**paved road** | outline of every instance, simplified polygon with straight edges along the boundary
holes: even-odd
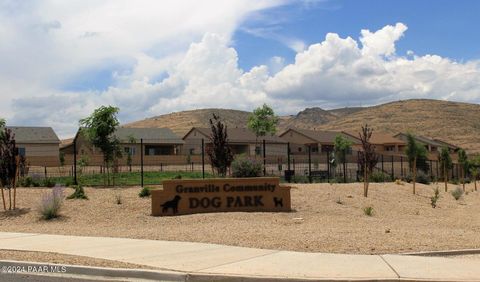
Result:
[[[451,281],[479,281],[480,275],[480,260],[454,259],[435,257],[408,256],[400,255],[352,255],[317,253],[308,253],[248,248],[199,243],[95,237],[71,236],[0,232],[0,249],[50,252],[121,261],[131,263],[151,266],[162,269],[182,272],[194,275],[257,277],[268,277],[274,279],[286,278],[311,279],[363,280],[368,279],[385,280],[410,279],[430,281],[446,280]]]

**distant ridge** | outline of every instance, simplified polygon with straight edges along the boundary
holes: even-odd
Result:
[[[363,124],[367,123],[379,132],[394,133],[411,131],[412,133],[428,137],[437,138],[464,148],[471,153],[480,153],[480,105],[476,104],[423,99],[415,99],[392,102],[370,107],[357,107],[326,110],[316,107],[308,108],[295,115],[280,117],[279,131],[292,127],[321,130],[342,130],[352,132],[358,132]],[[178,112],[154,117],[124,125],[128,127],[170,127],[176,134],[183,135],[193,126],[202,127],[208,127],[208,122],[213,113],[219,114],[228,126],[245,127],[250,113],[245,111],[222,109],[201,109]]]

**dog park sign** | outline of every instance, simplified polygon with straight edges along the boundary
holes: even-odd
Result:
[[[157,216],[176,215],[215,212],[285,212],[291,210],[290,187],[280,185],[279,178],[267,177],[262,177],[258,178],[232,178],[212,179],[190,180],[171,180],[163,181],[163,189],[156,189],[151,191],[152,203],[152,215]]]

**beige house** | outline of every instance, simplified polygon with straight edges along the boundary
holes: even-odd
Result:
[[[456,152],[458,151],[459,147],[437,139],[428,138],[423,136],[415,135],[413,135],[416,141],[417,142],[424,145],[427,150],[430,159],[437,159],[439,153],[443,147],[447,147],[451,155],[454,160],[458,157],[457,156]],[[399,133],[394,136],[395,137],[402,140],[407,141],[407,135],[409,134],[403,133]]]
[[[340,135],[348,139],[353,143],[352,148],[353,150],[357,150],[360,148],[361,144],[360,140],[350,135],[340,131],[335,131],[311,130],[291,128],[283,132],[278,136],[290,144],[291,154],[302,154],[308,152],[308,148],[310,145],[311,153],[314,154],[330,152],[334,150],[334,141],[337,135]]]
[[[391,134],[385,133],[381,133],[374,131],[370,139],[370,143],[374,145],[376,152],[383,154],[402,155],[404,154],[406,143],[404,140],[395,137]],[[351,132],[344,132],[352,137],[357,139],[361,142],[359,135]]]
[[[265,154],[268,156],[282,156],[287,154],[287,141],[284,140],[274,135],[270,135],[257,137],[251,130],[244,128],[227,128],[228,139],[231,148],[234,154],[244,154],[248,156],[263,155],[263,140],[265,140],[266,146],[266,150]],[[183,154],[197,155],[201,153],[202,139],[204,140],[205,148],[211,144],[210,134],[212,129],[206,128],[193,127],[183,138],[185,143],[183,149]]]
[[[15,136],[16,145],[20,154],[26,158],[26,163],[30,166],[59,166],[59,147],[60,141],[54,131],[51,127],[31,127],[11,126],[7,126]]]
[[[181,139],[168,128],[128,128],[118,127],[115,133],[116,138],[120,141],[120,145],[122,152],[122,158],[118,160],[120,165],[125,165],[127,161],[127,157],[130,153],[133,164],[140,164],[142,153],[144,158],[144,164],[148,165],[153,164],[168,163],[172,164],[184,162],[183,158],[179,157],[184,141]],[[65,154],[67,162],[72,164],[74,148],[73,140],[76,140],[77,159],[84,158],[87,160],[89,165],[103,165],[103,155],[100,149],[92,146],[82,133],[79,131],[71,142],[62,145],[61,151]],[[141,147],[143,141],[143,151]]]

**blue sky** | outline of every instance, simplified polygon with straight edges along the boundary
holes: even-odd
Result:
[[[48,0],[14,1],[0,0],[0,114],[11,125],[50,125],[62,136],[68,136],[75,132],[79,120],[101,105],[115,105],[121,109],[120,120],[124,123],[176,111],[214,107],[250,110],[264,103],[271,104],[278,114],[293,114],[307,107],[315,106],[325,108],[372,105],[401,99],[428,98],[475,103],[480,103],[480,33],[476,30],[480,23],[480,1],[346,0],[162,0],[111,0],[95,1],[73,0],[66,1]]]
[[[239,63],[242,68],[247,69],[260,63],[265,63],[273,56],[280,56],[285,58],[287,62],[292,62],[296,53],[279,41],[254,35],[244,30],[259,28],[274,30],[277,34],[302,40],[307,45],[323,41],[327,33],[334,32],[343,37],[358,37],[361,29],[377,30],[388,24],[405,23],[409,28],[405,37],[400,40],[397,45],[397,54],[405,54],[409,50],[413,50],[417,55],[435,54],[461,61],[476,59],[480,59],[480,33],[478,29],[480,25],[480,1],[470,0],[457,1],[447,0],[364,0],[332,0],[330,1],[315,1],[309,5],[299,3],[273,8],[262,12],[262,19],[251,18],[241,25],[234,35],[235,46],[240,58]]]

